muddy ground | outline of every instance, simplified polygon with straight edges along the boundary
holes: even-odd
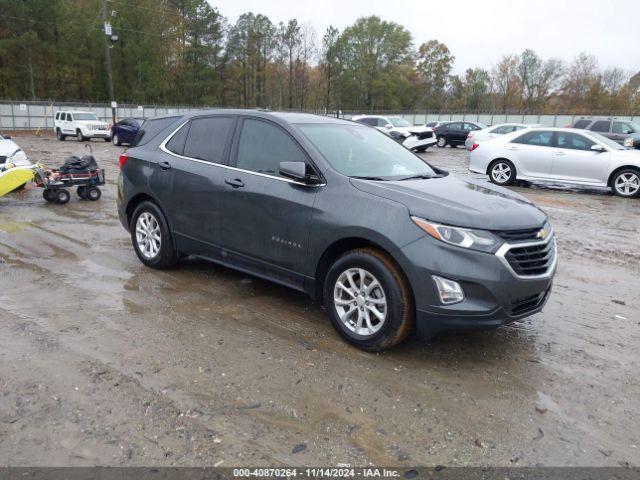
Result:
[[[559,188],[516,188],[548,212],[558,235],[560,261],[553,294],[543,313],[497,331],[449,334],[427,343],[414,339],[387,353],[374,355],[360,352],[341,341],[320,309],[299,293],[202,261],[188,259],[171,272],[146,269],[135,257],[127,234],[118,223],[115,205],[118,148],[101,141],[92,141],[94,153],[107,172],[108,184],[99,203],[73,200],[65,206],[45,204],[38,188],[0,198],[0,465],[334,465],[340,463],[396,466],[415,465],[640,465],[640,281],[640,200],[624,200],[596,190],[573,191]],[[71,140],[61,143],[50,137],[27,136],[15,139],[31,157],[56,167],[68,154],[81,153],[82,146]],[[436,165],[467,175],[464,150],[447,148],[425,152],[424,156]]]

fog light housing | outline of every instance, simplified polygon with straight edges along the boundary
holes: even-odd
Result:
[[[441,303],[448,305],[461,302],[465,299],[463,290],[459,283],[448,279],[433,275],[431,275],[436,285]]]

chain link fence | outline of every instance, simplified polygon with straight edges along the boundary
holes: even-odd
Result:
[[[0,131],[35,130],[49,130],[53,132],[53,119],[56,112],[61,110],[88,111],[95,113],[99,119],[107,123],[111,122],[112,114],[110,105],[101,103],[62,102],[0,101]],[[492,125],[511,122],[515,123],[536,124],[551,127],[562,127],[572,124],[575,120],[589,115],[573,114],[537,114],[459,113],[399,112],[386,111],[370,113],[401,116],[413,125],[423,125],[430,122],[447,121],[469,121]],[[120,119],[128,117],[145,118],[169,114],[176,114],[201,109],[206,107],[154,105],[142,105],[120,104],[116,110],[116,118]],[[308,113],[319,113],[349,119],[360,112],[322,112],[309,110]],[[608,116],[604,116],[623,120],[640,121],[640,116],[616,115]]]

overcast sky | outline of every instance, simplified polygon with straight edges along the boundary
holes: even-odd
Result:
[[[459,74],[467,68],[477,66],[489,68],[505,53],[520,53],[530,47],[545,58],[556,57],[569,61],[583,50],[597,57],[601,67],[618,66],[630,72],[640,72],[640,0],[456,0],[452,1],[412,0],[207,0],[234,24],[239,15],[249,11],[266,15],[275,23],[293,18],[312,24],[321,38],[326,28],[331,24],[341,29],[351,24],[359,17],[375,14],[386,20],[394,21],[406,27],[412,34],[415,46],[434,38],[446,44],[455,57],[454,71]]]

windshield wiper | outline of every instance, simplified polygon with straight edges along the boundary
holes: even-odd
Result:
[[[374,176],[351,176],[350,178],[360,179],[367,180],[383,181],[387,181],[387,179],[385,178]]]
[[[432,175],[422,174],[418,174],[420,175],[415,175],[399,178],[398,181],[410,180],[415,179],[430,179],[435,177]]]

